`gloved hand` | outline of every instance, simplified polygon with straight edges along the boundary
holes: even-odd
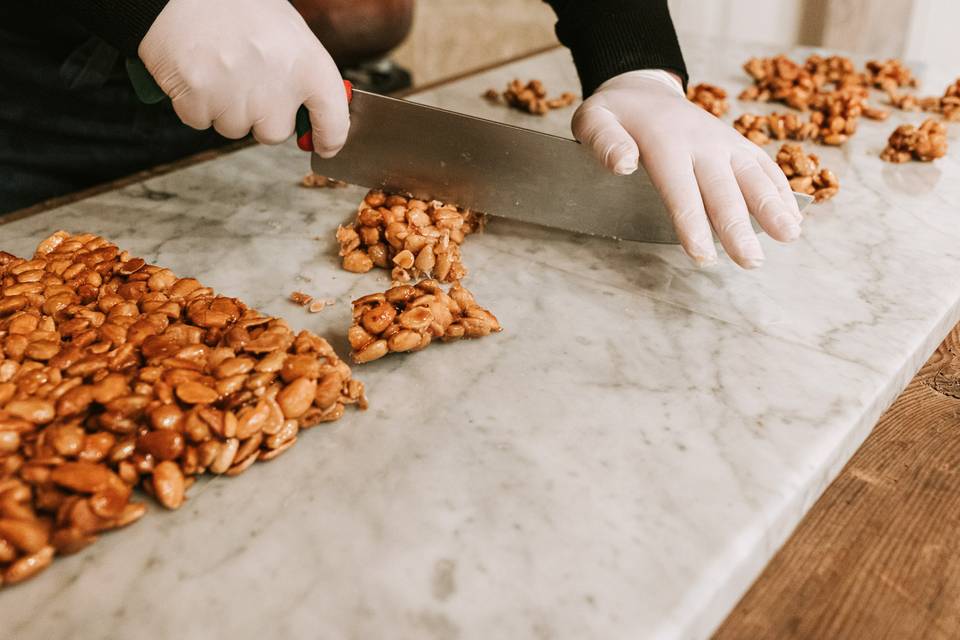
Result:
[[[605,82],[577,109],[571,125],[576,139],[587,145],[607,168],[619,175],[633,174],[641,161],[664,201],[685,251],[699,266],[714,262],[717,256],[711,232],[711,225],[728,255],[743,268],[757,268],[765,258],[748,216],[752,214],[765,232],[780,242],[792,241],[800,235],[801,215],[785,176],[765,152],[729,126],[686,99],[678,77],[660,69],[627,72]]]
[[[323,157],[335,156],[345,142],[349,125],[348,106],[340,74],[333,60],[288,0],[170,0],[151,26],[138,49],[138,55],[161,89],[171,98],[174,109],[184,123],[196,129],[214,128],[225,137],[238,139],[252,131],[258,142],[277,144],[287,139],[294,131],[296,112],[302,103],[309,110],[315,151]]]

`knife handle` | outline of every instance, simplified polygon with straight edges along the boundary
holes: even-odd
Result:
[[[141,102],[148,104],[154,104],[167,99],[166,95],[158,85],[139,58],[129,58],[125,61],[127,73],[136,94]],[[304,151],[313,151],[312,137],[310,123],[309,114],[305,106],[301,105],[296,114],[295,127],[298,147]],[[345,90],[348,103],[352,100],[353,85],[349,80],[342,80]]]
[[[142,61],[138,58],[128,58],[124,61],[127,73],[138,99],[145,104],[155,104],[167,99],[166,95],[154,80],[152,76],[145,67]]]
[[[305,106],[301,105],[296,114],[296,133],[297,145],[301,150],[309,152],[313,151],[312,134],[310,123],[309,114]],[[343,83],[348,103],[352,101],[352,96],[353,86],[351,82],[345,79]]]

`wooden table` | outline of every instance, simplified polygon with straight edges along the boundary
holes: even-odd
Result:
[[[950,639],[960,636],[960,420],[960,328],[958,324],[921,369],[834,482],[829,487],[714,636],[716,640],[747,638],[793,638]]]

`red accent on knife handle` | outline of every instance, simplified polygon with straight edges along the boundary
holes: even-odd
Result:
[[[296,117],[296,125],[297,145],[301,150],[309,152],[313,151],[312,132],[310,126],[309,114],[305,106],[301,106],[298,110]],[[353,91],[353,84],[348,80],[343,80],[344,87],[348,104],[352,101]]]

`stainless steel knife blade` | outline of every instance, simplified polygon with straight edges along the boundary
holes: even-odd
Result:
[[[366,187],[410,193],[420,199],[436,199],[497,216],[594,235],[645,242],[678,243],[668,214],[654,186],[642,169],[630,176],[611,175],[577,141],[354,89],[350,107],[351,125],[346,145],[336,157],[326,160],[312,153],[312,168],[316,173]],[[810,196],[795,194],[801,210],[813,200]]]

